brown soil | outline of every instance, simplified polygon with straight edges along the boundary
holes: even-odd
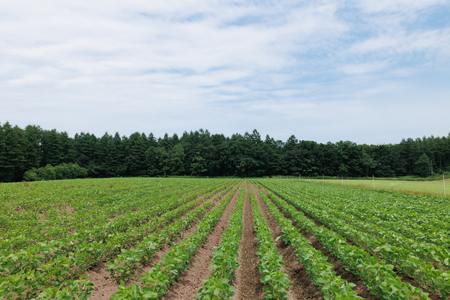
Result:
[[[259,259],[256,253],[258,249],[256,237],[256,233],[254,227],[252,208],[250,194],[250,187],[248,183],[247,185],[245,199],[243,210],[243,234],[239,249],[239,258],[240,266],[236,273],[236,288],[235,292],[237,296],[236,296],[231,299],[249,299],[251,300],[264,299],[265,292],[262,290],[263,285],[260,281],[262,276],[258,268]]]
[[[287,273],[291,283],[290,289],[288,293],[288,299],[323,299],[320,288],[313,283],[306,271],[305,267],[298,262],[297,259],[294,247],[284,243],[282,239],[279,239],[276,243],[277,249],[280,255],[282,255],[284,265],[283,270]],[[268,208],[262,199],[258,191],[253,187],[259,207],[270,228],[271,233],[274,240],[278,237],[282,235],[281,228],[278,223],[269,212]]]
[[[348,281],[356,285],[356,286],[352,288],[356,293],[359,296],[366,299],[377,299],[370,291],[360,278],[352,273],[346,270],[341,262],[336,258],[331,255],[329,251],[324,248],[321,243],[318,242],[313,235],[300,228],[293,219],[286,214],[277,206],[280,211],[284,216],[292,221],[294,226],[298,228],[301,234],[309,240],[314,248],[320,251],[324,255],[328,257],[328,262],[334,265],[333,271],[339,276]],[[319,222],[314,220],[317,226],[321,226]]]
[[[202,279],[207,279],[211,276],[212,270],[208,270],[211,263],[212,255],[215,249],[213,248],[219,245],[222,240],[222,233],[229,227],[229,219],[235,207],[239,194],[237,191],[226,208],[221,218],[212,232],[208,235],[207,242],[201,247],[197,251],[187,270],[181,273],[180,277],[162,299],[194,299],[203,284]]]
[[[73,214],[74,211],[72,207],[70,206],[72,205],[68,205],[65,207],[65,211],[67,215],[69,215]]]
[[[95,300],[106,299],[110,299],[110,296],[114,294],[118,291],[119,284],[113,279],[109,277],[109,273],[105,270],[109,267],[101,261],[97,266],[85,272],[89,276],[89,280],[94,284],[95,290],[91,292],[91,296],[89,299]],[[162,256],[170,251],[170,245],[163,245],[162,249],[154,254],[153,259],[145,265],[143,265],[141,269],[137,271],[133,279],[127,281],[126,286],[128,287],[133,285],[134,281],[141,282],[140,275],[141,275],[147,272],[157,264],[162,261]],[[200,221],[190,227],[191,228],[183,234],[183,236],[174,241],[173,244],[181,242],[185,237],[194,233],[197,229],[196,227]],[[217,201],[211,208],[209,211],[212,211],[221,201]],[[203,203],[207,203],[213,200],[217,194],[212,197]],[[184,213],[180,218],[184,217],[188,213]]]

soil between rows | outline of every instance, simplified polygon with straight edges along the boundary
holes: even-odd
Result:
[[[283,260],[282,260],[284,264],[283,269],[288,275],[288,276],[291,281],[290,289],[288,295],[288,299],[323,299],[320,288],[313,283],[306,271],[305,267],[298,262],[297,259],[294,247],[285,243],[281,238],[276,242],[277,249]],[[281,228],[278,223],[270,213],[268,208],[264,202],[255,186],[252,187],[255,193],[258,205],[270,229],[274,240],[282,234]]]
[[[222,234],[229,226],[229,220],[231,215],[234,210],[243,182],[223,213],[221,218],[207,238],[207,242],[201,247],[197,249],[196,253],[190,264],[188,269],[181,273],[180,277],[162,299],[166,300],[179,299],[194,299],[203,284],[202,278],[206,280],[211,276],[212,270],[208,270],[211,263],[212,255],[215,250],[214,248],[220,244],[222,240]]]
[[[300,228],[294,220],[289,216],[277,205],[273,201],[269,196],[272,201],[277,207],[284,216],[292,221],[293,225],[297,227],[302,235],[308,239],[313,247],[318,250],[324,255],[328,257],[328,262],[334,265],[333,271],[339,276],[348,281],[356,285],[353,289],[357,295],[363,298],[373,300],[377,299],[370,291],[366,285],[362,282],[361,278],[346,270],[341,262],[336,258],[326,249],[325,249],[321,243],[317,241],[315,237],[311,234]],[[308,216],[310,218],[314,221],[317,226],[324,226],[321,223]],[[265,192],[265,189],[262,190]]]
[[[259,250],[257,244],[256,233],[254,226],[251,200],[250,195],[250,184],[247,182],[245,198],[243,210],[243,233],[239,249],[239,255],[238,259],[240,263],[240,267],[237,269],[236,276],[236,289],[235,291],[236,295],[230,299],[244,299],[255,300],[264,299],[265,293],[262,289],[263,285],[260,280],[262,276],[258,268],[259,259],[256,253]]]
[[[118,291],[119,284],[114,279],[110,278],[110,274],[105,270],[109,267],[101,260],[98,265],[85,273],[90,277],[88,279],[94,284],[95,290],[92,290],[90,299],[95,300],[110,299],[110,296],[114,294]],[[141,269],[137,271],[134,277],[127,281],[127,287],[132,286],[134,281],[140,282],[140,275],[142,275],[149,271],[153,266],[157,264],[162,260],[162,256],[170,251],[170,245],[165,244],[161,250],[155,253],[151,261],[143,265]],[[192,225],[190,229],[183,234],[183,236],[175,240],[173,244],[181,242],[185,237],[191,235],[197,230],[196,227],[201,220]],[[229,193],[228,193],[213,205],[207,213],[215,209],[219,205],[220,201],[226,197]],[[200,205],[210,202],[218,195],[217,194],[205,201]],[[189,212],[187,212],[178,218],[182,218]]]

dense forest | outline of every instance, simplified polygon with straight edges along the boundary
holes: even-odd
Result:
[[[157,138],[152,134],[134,133],[129,136],[111,135],[107,133],[98,138],[93,134],[81,132],[72,137],[65,132],[54,130],[44,130],[40,126],[30,125],[23,129],[7,122],[0,125],[0,182],[22,181],[26,171],[52,166],[70,166],[77,165],[86,170],[83,176],[94,177],[183,175],[208,176],[263,176],[280,175],[365,177],[363,176],[390,177],[410,175],[429,176],[432,168],[435,173],[450,171],[450,134],[446,137],[429,137],[403,139],[399,144],[359,145],[350,141],[329,142],[325,144],[304,140],[299,140],[293,135],[285,142],[266,136],[264,140],[256,129],[251,133],[237,134],[227,137],[222,134],[212,134],[206,130],[184,132],[181,137],[176,134]]]

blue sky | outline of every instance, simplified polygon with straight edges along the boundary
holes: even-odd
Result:
[[[450,131],[450,1],[435,0],[321,1],[100,1],[3,1],[0,6],[0,121],[19,125],[36,124],[46,129],[55,128],[73,135],[77,132],[90,132],[100,136],[106,133],[128,135],[136,131],[159,136],[204,128],[213,133],[234,134],[256,129],[264,136],[268,134],[276,139],[285,140],[292,134],[301,139],[323,142],[345,140],[369,144],[398,143],[402,138],[447,135]]]

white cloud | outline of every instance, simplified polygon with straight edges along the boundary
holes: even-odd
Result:
[[[342,66],[342,70],[345,74],[352,75],[357,75],[375,72],[385,69],[388,65],[388,63],[386,62],[370,62],[372,63],[351,64],[349,64]]]
[[[421,10],[435,5],[443,5],[448,4],[448,0],[384,0],[370,1],[358,0],[357,2],[362,11],[366,13],[394,12],[404,12]]]
[[[39,1],[4,1],[0,6],[0,121],[8,120],[21,126],[33,123],[70,132],[90,131],[99,134],[118,131],[124,135],[139,130],[162,135],[166,131],[180,132],[202,127],[230,134],[247,130],[269,128],[274,121],[280,133],[272,132],[276,138],[285,138],[294,132],[291,123],[302,124],[303,118],[312,124],[337,122],[336,129],[343,128],[354,135],[353,140],[358,140],[357,130],[350,129],[353,115],[364,114],[366,119],[373,115],[373,110],[367,108],[373,98],[379,96],[401,102],[394,97],[407,86],[413,89],[418,86],[407,81],[421,82],[424,72],[444,72],[449,53],[450,33],[448,26],[429,29],[411,27],[420,12],[431,7],[446,6],[446,1],[399,1],[353,2],[325,0],[315,2],[297,1],[262,2],[258,1],[135,1]],[[342,17],[339,12],[348,8],[357,10],[358,22]],[[327,136],[321,125],[310,133]],[[344,117],[334,118],[333,113]]]

